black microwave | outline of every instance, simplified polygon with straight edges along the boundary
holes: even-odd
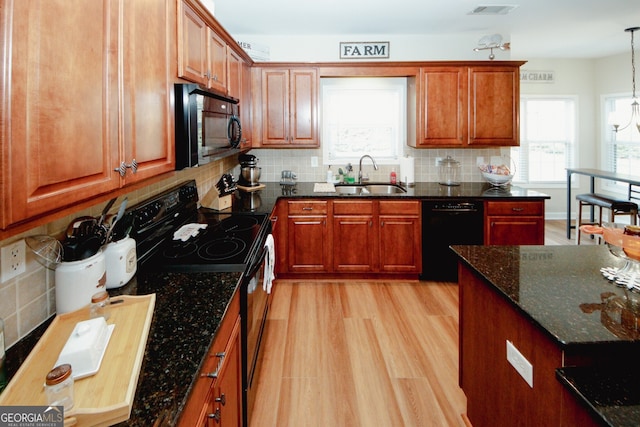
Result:
[[[201,165],[240,152],[240,145],[242,134],[240,121],[238,100],[208,91],[195,84],[175,84],[175,127],[176,131],[175,140],[176,170]]]

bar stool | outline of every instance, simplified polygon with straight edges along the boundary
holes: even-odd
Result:
[[[581,233],[579,227],[586,224],[595,225],[602,225],[602,212],[603,208],[609,209],[609,222],[615,222],[616,215],[626,215],[630,216],[630,222],[633,226],[637,224],[638,210],[638,204],[627,200],[619,200],[605,195],[593,193],[581,194],[576,196],[578,203],[578,211],[576,221],[576,244],[580,244]],[[591,222],[582,220],[582,210],[583,206],[596,206],[600,209],[597,221]]]

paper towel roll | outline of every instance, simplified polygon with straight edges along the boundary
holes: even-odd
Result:
[[[400,158],[400,182],[406,185],[415,185],[415,179],[414,170],[415,166],[414,157],[409,156]]]

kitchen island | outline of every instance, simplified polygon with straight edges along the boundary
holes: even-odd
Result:
[[[620,368],[626,369],[629,377],[637,377],[637,361],[640,354],[640,336],[638,326],[640,296],[609,282],[600,272],[601,267],[621,267],[622,261],[610,254],[606,246],[453,246],[460,259],[459,272],[460,311],[460,384],[467,397],[467,416],[474,427],[498,425],[551,426],[571,425],[592,426],[600,425],[623,426],[638,425],[638,389],[621,381]],[[599,399],[598,393],[612,396],[607,401]]]

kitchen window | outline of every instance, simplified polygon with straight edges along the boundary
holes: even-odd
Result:
[[[631,97],[619,95],[604,96],[603,115],[603,143],[602,169],[624,174],[639,175],[640,167],[640,133],[634,124],[616,133],[613,129],[613,123],[617,123],[622,127],[628,123],[631,117]],[[627,192],[628,184],[611,181],[603,181],[603,187],[613,191]]]
[[[566,168],[574,166],[575,160],[575,148],[577,117],[576,107],[577,103],[576,97],[561,97],[521,95],[520,108],[521,127],[520,132],[520,146],[511,148],[511,156],[516,165],[516,175],[513,180],[520,184],[545,185],[553,186],[558,185],[566,185]]]
[[[406,78],[375,78],[369,77],[359,78],[352,77],[348,78],[325,78],[321,79],[322,131],[323,163],[331,165],[345,165],[349,163],[357,163],[362,155],[369,154],[380,164],[397,164],[406,140],[406,111],[407,83]]]

